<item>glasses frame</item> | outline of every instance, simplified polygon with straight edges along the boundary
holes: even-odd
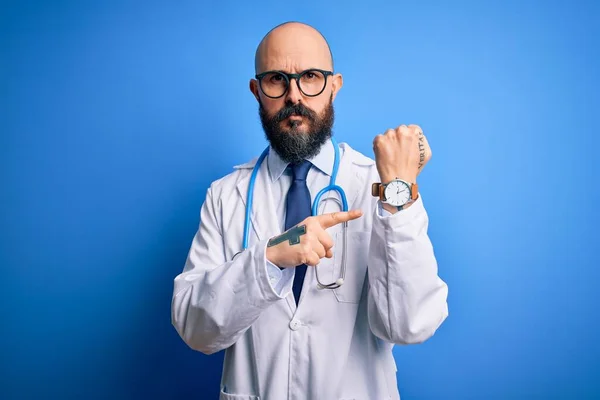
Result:
[[[303,71],[297,74],[286,73],[286,72],[279,70],[271,70],[263,72],[259,74],[255,75],[255,77],[258,81],[262,92],[268,97],[273,99],[277,99],[282,97],[288,92],[290,85],[291,79],[295,79],[297,86],[301,93],[308,97],[314,97],[318,96],[323,93],[326,87],[327,83],[328,76],[332,76],[334,75],[333,71],[324,70],[316,68],[312,68]],[[286,80],[286,87],[283,93],[279,96],[270,96],[263,90],[262,85],[262,80],[266,75],[271,73],[278,73],[284,76]],[[324,83],[323,87],[319,93],[311,95],[303,91],[299,83],[302,76],[312,71],[316,71],[322,73],[324,77]]]

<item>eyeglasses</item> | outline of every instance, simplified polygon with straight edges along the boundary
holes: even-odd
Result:
[[[274,99],[282,97],[288,90],[291,79],[295,78],[299,89],[305,96],[314,97],[320,95],[324,90],[326,86],[328,76],[333,75],[333,71],[327,71],[319,69],[309,69],[297,74],[289,74],[282,71],[267,71],[255,76],[259,83],[261,89],[266,96]]]

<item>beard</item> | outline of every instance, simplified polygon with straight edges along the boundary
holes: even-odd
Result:
[[[269,116],[259,100],[259,113],[262,125],[268,140],[273,148],[286,163],[298,163],[305,159],[309,159],[317,155],[323,145],[332,135],[332,129],[334,121],[334,111],[331,96],[328,104],[320,115],[300,103],[293,105],[287,104],[273,116]],[[291,120],[285,120],[292,115],[296,115],[304,117],[301,121]],[[300,127],[306,127],[306,131],[302,132]],[[282,126],[289,128],[284,130]]]

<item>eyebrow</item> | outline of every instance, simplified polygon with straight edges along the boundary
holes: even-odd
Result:
[[[265,70],[259,73],[256,74],[258,75],[267,72],[281,72],[287,74],[294,74],[294,72],[289,72],[285,70],[279,69],[265,69]],[[302,69],[297,73],[300,73],[311,70],[312,70],[332,71],[326,68],[314,67],[310,67],[308,68]]]

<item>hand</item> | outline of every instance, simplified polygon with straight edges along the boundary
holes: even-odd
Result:
[[[322,257],[333,258],[332,248],[334,244],[326,229],[341,223],[356,219],[362,216],[362,210],[352,210],[347,212],[337,212],[315,216],[308,217],[297,225],[283,233],[270,239],[266,251],[266,256],[269,261],[282,268],[294,267],[298,265],[305,264],[312,266],[316,266]]]
[[[432,153],[426,138],[421,128],[416,125],[402,125],[395,129],[388,129],[384,135],[380,134],[376,136],[373,142],[373,146],[377,168],[381,179],[382,184],[398,178],[411,183],[416,183],[417,176],[431,157]]]

